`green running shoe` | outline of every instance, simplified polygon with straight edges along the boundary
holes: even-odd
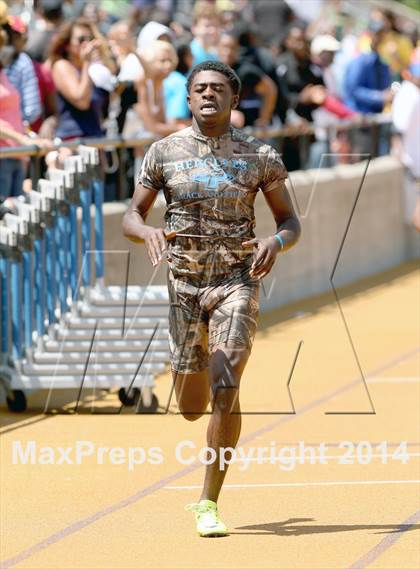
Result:
[[[185,507],[186,510],[194,512],[195,516],[197,533],[202,537],[213,537],[224,536],[228,534],[227,528],[220,518],[218,513],[217,504],[210,500],[202,500],[198,503],[194,503],[190,504]]]

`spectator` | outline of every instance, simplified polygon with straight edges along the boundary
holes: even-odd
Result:
[[[167,120],[165,114],[163,88],[163,82],[176,67],[178,62],[178,58],[174,47],[168,42],[156,40],[143,51],[139,53],[140,58],[143,64],[143,73],[137,85],[138,95],[138,101],[136,109],[146,131],[164,137],[186,126],[185,123],[178,124],[175,119]]]
[[[192,26],[192,22],[193,12],[195,0],[183,0],[181,3],[177,0],[174,4],[174,8],[172,20],[170,24],[171,28],[175,33],[177,38],[184,38],[189,35]]]
[[[8,68],[10,67],[12,72],[12,81],[14,77],[15,86],[20,86],[20,94],[22,98],[24,95],[29,102],[32,96],[29,88],[31,84],[31,79],[26,80],[26,70],[24,66],[22,73],[18,75],[16,74],[19,69],[20,61],[28,56],[21,51],[26,47],[26,27],[18,16],[11,16],[8,21],[10,48],[9,55],[11,59]],[[38,117],[30,123],[25,119],[26,128],[36,133],[40,132],[40,130],[46,118],[52,116],[56,113],[55,92],[55,87],[49,70],[43,65],[36,61],[29,60],[28,65],[32,66],[35,75],[40,105],[40,113]],[[44,136],[49,138],[47,123],[42,130]],[[27,68],[31,71],[30,67]]]
[[[416,62],[411,64],[402,74],[404,80],[394,99],[392,107],[392,117],[394,126],[401,136],[402,141],[401,156],[402,162],[406,166],[405,195],[405,218],[407,223],[414,221],[417,230],[420,231],[420,195],[419,191],[420,175],[420,156],[419,152],[420,146],[420,57]]]
[[[348,18],[353,12],[357,12],[357,8],[349,3],[335,0],[323,0],[317,11],[315,18],[311,20],[307,27],[306,33],[309,38],[313,39],[317,36],[326,34],[334,36],[338,40],[342,41],[344,29],[349,25]],[[355,22],[353,22],[353,31],[355,28]],[[302,18],[306,21],[305,17]]]
[[[20,96],[21,110],[24,123],[28,127],[41,117],[42,111],[38,82],[33,64],[29,56],[23,52],[27,37],[26,34],[26,26],[19,16],[10,16],[8,22],[5,28],[8,34],[8,41],[10,52],[10,59],[4,70],[10,81],[18,91]]]
[[[216,4],[216,9],[217,9],[220,22],[220,26],[222,30],[227,31],[232,31],[235,23],[241,15],[238,10],[238,6],[236,6],[233,0],[219,0]]]
[[[275,83],[277,79],[276,74],[276,60],[270,51],[266,48],[259,45],[260,35],[255,25],[249,24],[241,20],[236,22],[232,31],[238,39],[240,50],[239,56],[241,61],[246,61],[255,65],[261,69],[265,73],[272,78]]]
[[[381,113],[385,105],[391,103],[394,95],[390,89],[391,81],[389,66],[382,62],[378,50],[379,45],[383,39],[384,31],[383,23],[371,20],[368,28],[371,44],[371,53],[363,53],[358,56],[348,65],[344,87],[345,91],[345,101],[348,106],[354,110],[361,113]]]
[[[416,231],[420,233],[420,195],[417,195],[417,198],[414,213],[413,211],[412,221]]]
[[[356,20],[353,15],[346,12],[341,14],[342,22],[342,27],[338,30],[340,41],[340,50],[336,52],[332,66],[331,65],[335,80],[335,87],[341,99],[344,100],[344,86],[346,71],[350,62],[360,54],[358,47],[359,37],[355,32],[356,27]]]
[[[313,62],[321,70],[325,88],[320,90],[318,102],[320,106],[312,112],[314,127],[315,142],[310,147],[308,161],[306,165],[309,168],[330,167],[339,162],[348,162],[349,141],[346,132],[337,133],[334,138],[328,135],[328,127],[336,126],[339,119],[348,119],[355,115],[354,111],[343,104],[338,95],[337,81],[332,70],[332,65],[336,52],[340,49],[340,44],[332,35],[322,34],[315,37],[311,43],[311,58]]]
[[[65,0],[62,4],[64,17],[66,21],[72,19],[81,18],[85,3],[85,0],[80,1],[78,0]]]
[[[284,123],[287,109],[287,99],[285,95],[285,90],[282,83],[279,79],[276,72],[276,59],[273,53],[267,49],[258,45],[259,37],[257,27],[240,20],[235,23],[233,31],[236,35],[238,39],[240,47],[239,57],[241,62],[245,62],[253,64],[261,70],[272,79],[277,88],[277,99],[274,119],[273,123],[280,127],[280,121]],[[275,140],[271,143],[275,145]]]
[[[121,94],[121,110],[118,117],[118,127],[120,132],[124,132],[125,136],[133,136],[144,128],[144,122],[139,120],[139,114],[131,109],[138,103],[138,85],[144,76],[144,71],[142,65],[133,45],[134,41],[131,37],[131,27],[129,22],[119,22],[111,28],[109,37],[113,40],[112,44],[120,53],[118,58],[120,62],[120,70],[118,76],[119,82],[124,84]],[[152,20],[144,26],[137,38],[137,51],[142,52],[155,41],[158,40],[170,42],[173,38],[173,34],[170,28]]]
[[[155,21],[151,21],[146,24],[143,28],[139,34],[137,41],[137,50],[141,52],[148,48],[151,43],[157,40],[172,42],[174,38],[174,35],[171,29],[164,25]]]
[[[101,34],[106,35],[110,29],[111,25],[118,20],[113,16],[106,10],[104,8],[105,3],[95,0],[91,1],[84,2],[81,17],[84,18],[93,24],[98,29]]]
[[[318,100],[323,101],[322,106],[322,111],[326,112],[339,118],[347,118],[354,116],[355,112],[342,103],[339,99],[337,82],[332,68],[332,64],[334,60],[335,53],[340,49],[340,43],[332,36],[324,34],[315,37],[311,44],[311,56],[313,63],[317,65],[321,71],[325,87],[324,96],[320,96]],[[321,110],[317,109],[313,114]]]
[[[419,153],[420,145],[420,59],[402,72],[403,80],[401,87],[398,91],[393,102],[392,109],[392,119],[397,131],[402,134],[403,144],[403,149],[402,160],[409,170],[413,178],[420,179],[420,157]]]
[[[119,68],[118,76],[119,82],[136,82],[140,78],[142,71],[142,67],[138,57],[135,54],[135,41],[129,21],[121,20],[111,26],[107,36],[113,53]]]
[[[311,64],[309,44],[306,38],[304,29],[300,26],[296,24],[291,24],[283,41],[283,46],[285,50],[279,57],[277,63],[277,74],[285,89],[285,93],[288,109],[292,111],[302,119],[306,121],[312,122],[312,112],[320,106],[320,97],[324,91],[318,87],[324,86],[321,69]],[[290,112],[287,120],[290,121]]]
[[[8,16],[8,7],[5,1],[4,0],[0,0],[0,48],[2,48],[3,47],[5,42],[7,42],[7,36],[4,35],[4,31],[3,26],[7,24]]]
[[[287,4],[292,10],[295,18],[305,23],[305,27],[307,24],[311,25],[315,22],[320,15],[323,5],[327,3],[325,0],[311,0],[307,1],[297,0],[287,0]],[[337,3],[337,0],[331,0],[332,5],[340,3],[340,0]],[[331,10],[333,6],[329,6]]]
[[[137,84],[137,91],[138,103],[133,107],[140,123],[130,116],[124,135],[138,137],[148,133],[162,137],[170,134],[187,126],[187,123],[173,118],[167,119],[165,112],[163,82],[177,66],[178,58],[175,49],[171,43],[157,39],[138,55],[142,65],[142,74]],[[139,171],[144,153],[144,148],[140,147],[134,149],[135,163],[135,172]]]
[[[164,95],[164,102],[166,119],[180,121],[184,122],[190,119],[191,115],[187,101],[187,91],[186,86],[187,82],[187,78],[193,63],[193,57],[189,43],[178,43],[177,50],[178,64],[176,69],[170,73],[163,83]]]
[[[220,21],[218,13],[215,8],[206,2],[198,1],[194,7],[192,32],[194,37],[190,44],[193,57],[193,66],[207,60],[218,60],[217,48],[220,32]]]
[[[2,66],[0,57],[0,147],[27,145],[36,145],[42,148],[47,148],[51,145],[48,141],[37,138],[31,138],[25,134],[24,129],[19,92],[13,85],[8,78]],[[0,196],[3,198],[20,195],[22,191],[22,186],[25,174],[24,163],[21,159],[11,158],[4,158],[1,160],[0,175]],[[0,25],[0,51],[7,41],[7,34],[4,29]],[[0,2],[0,12],[4,12],[4,6],[2,7]]]
[[[255,21],[258,27],[258,29],[264,31],[263,36],[263,40],[266,45],[270,45],[277,35],[279,29],[283,29],[290,23],[294,16],[293,11],[285,0],[278,0],[274,2],[271,0],[260,0],[254,4],[254,9]]]
[[[113,73],[114,67],[112,67],[112,71],[100,58],[96,58],[89,66],[89,75],[92,81],[95,90],[98,96],[100,116],[100,123],[102,127],[107,120],[111,98],[118,84],[118,80],[115,74]],[[108,132],[106,132],[105,136],[110,136]]]
[[[143,69],[138,57],[135,53],[135,39],[131,27],[130,22],[123,20],[114,24],[111,27],[108,33],[108,38],[110,46],[116,60],[119,69],[117,78],[119,83],[118,92],[120,96],[120,107],[117,118],[118,128],[119,133],[123,132],[126,119],[127,113],[137,102],[137,93],[136,84],[142,76]]]
[[[330,93],[336,95],[338,95],[335,77],[331,68],[336,53],[340,48],[340,42],[332,36],[327,34],[316,35],[312,41],[310,48],[312,62],[314,63],[322,70],[323,80]]]
[[[41,100],[42,114],[35,122],[31,124],[31,128],[34,132],[38,133],[47,138],[53,138],[57,123],[57,107],[56,90],[51,71],[47,65],[34,60],[33,64],[38,83],[40,98]]]
[[[42,0],[38,7],[38,16],[33,27],[29,29],[28,41],[25,46],[25,51],[31,56],[38,83],[42,112],[41,116],[33,123],[31,124],[31,128],[34,132],[39,133],[46,138],[53,138],[54,133],[57,125],[57,112],[56,91],[50,68],[45,63],[48,47],[52,39],[63,19],[61,0]]]
[[[241,61],[239,57],[240,49],[238,40],[235,34],[231,32],[223,32],[219,42],[219,57],[222,62],[232,67],[238,75],[242,83],[242,87],[238,109],[244,114],[245,120],[245,126],[257,126],[264,127],[269,125],[275,108],[277,95],[277,88],[274,82],[257,66],[247,61]]]
[[[28,40],[25,49],[26,53],[34,60],[42,63],[48,58],[48,48],[53,37],[63,20],[62,0],[41,0],[38,9],[38,16],[35,21],[35,25],[29,29]]]
[[[80,18],[63,25],[54,39],[50,54],[50,64],[54,81],[57,89],[58,109],[58,125],[56,135],[65,140],[80,137],[97,137],[103,135],[101,124],[101,106],[103,102],[103,96],[100,90],[95,85],[89,73],[90,68],[93,63],[104,63],[109,69],[112,65],[103,40],[95,26],[85,19]]]
[[[351,61],[347,69],[344,86],[346,105],[359,113],[366,114],[381,113],[392,102],[394,94],[390,88],[391,80],[389,66],[382,62],[377,50],[384,33],[383,23],[371,20],[368,29],[371,39],[371,52],[361,54]],[[362,128],[352,133],[354,150],[363,153],[383,155],[389,152],[389,129],[387,125],[381,125],[378,130],[378,143],[377,147],[370,128]]]
[[[285,35],[281,42],[282,53],[277,59],[276,71],[278,83],[281,87],[281,104],[278,104],[278,112],[282,122],[287,124],[290,129],[295,129],[296,134],[283,140],[283,159],[288,170],[296,170],[304,167],[305,163],[297,135],[304,131],[308,122],[313,122],[312,113],[323,104],[325,91],[321,70],[311,62],[310,55],[309,43],[305,35],[305,30],[299,23],[292,23],[286,31]]]
[[[399,80],[403,69],[407,68],[410,62],[411,55],[413,51],[413,46],[409,38],[400,33],[396,25],[395,18],[393,14],[390,10],[374,9],[371,14],[371,21],[378,24],[378,27],[383,27],[383,33],[376,49],[383,61],[389,66],[393,79]],[[370,52],[372,38],[370,34],[364,34],[360,41],[360,48],[362,52]]]

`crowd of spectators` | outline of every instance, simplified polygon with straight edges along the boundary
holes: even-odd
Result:
[[[401,24],[392,12],[375,8],[363,13],[348,0],[312,0],[308,3],[282,0],[34,0],[32,4],[21,0],[0,1],[0,147],[34,144],[45,150],[56,143],[86,137],[111,137],[119,135],[132,139],[151,135],[162,137],[192,124],[186,98],[186,83],[191,67],[205,60],[219,60],[231,65],[243,83],[238,109],[232,112],[232,124],[238,128],[255,128],[263,134],[268,129],[282,129],[287,135],[275,141],[289,170],[330,165],[355,153],[373,152],[371,129],[363,124],[363,117],[391,112],[395,96],[402,83],[409,82],[413,88],[404,90],[412,100],[419,95],[419,52],[416,27],[407,21]],[[0,160],[0,192],[4,197],[20,193],[26,165],[20,159]],[[378,129],[377,154],[389,152],[389,125],[385,122]],[[363,126],[353,131],[340,128],[349,121],[358,121]],[[144,148],[135,148],[132,158],[141,161]],[[322,163],[321,157],[329,152],[338,156]],[[302,10],[302,4],[308,4],[312,10]],[[307,142],[302,151],[302,136]]]

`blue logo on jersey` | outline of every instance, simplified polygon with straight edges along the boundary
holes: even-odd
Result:
[[[233,174],[224,172],[212,174],[207,172],[201,173],[196,175],[192,178],[194,182],[200,182],[204,184],[207,189],[217,189],[219,186],[221,184],[233,181],[235,177]]]

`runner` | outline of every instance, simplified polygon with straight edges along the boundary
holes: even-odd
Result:
[[[174,387],[180,412],[186,419],[193,421],[205,414],[210,401],[211,411],[207,434],[207,445],[212,451],[209,456],[217,459],[207,466],[203,489],[199,502],[186,507],[195,513],[199,536],[219,536],[227,534],[227,528],[218,515],[217,501],[226,473],[220,466],[219,448],[235,448],[239,438],[241,426],[239,395],[240,379],[250,354],[257,325],[260,281],[272,269],[278,253],[287,251],[299,239],[300,225],[284,182],[287,174],[279,155],[272,147],[230,126],[230,113],[239,104],[240,80],[230,67],[219,62],[207,61],[193,68],[188,81],[188,103],[193,116],[193,125],[152,144],[145,157],[135,192],[123,222],[123,234],[132,241],[146,244],[151,263],[155,266],[166,256],[168,265],[168,285],[170,302],[169,323],[169,339]],[[263,194],[277,224],[277,234],[261,239],[255,238],[254,200],[259,189]],[[146,226],[146,219],[159,191],[163,191],[167,204],[165,229]]]

